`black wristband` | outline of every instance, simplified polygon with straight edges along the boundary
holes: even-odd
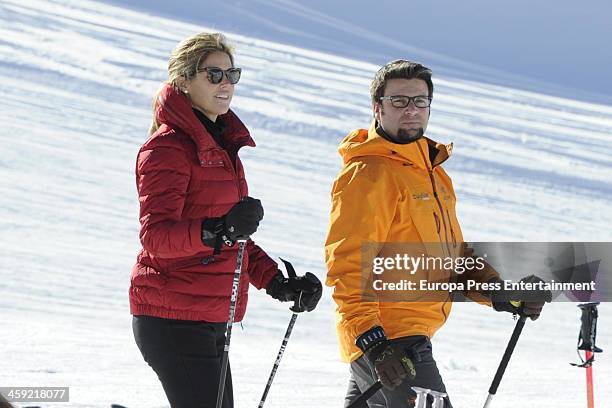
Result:
[[[224,241],[227,243],[226,237],[223,233],[225,228],[224,225],[224,220],[221,216],[221,218],[209,218],[202,221],[202,232],[201,239],[204,244],[210,247],[214,248],[214,254],[216,255],[220,253],[221,246]]]
[[[371,329],[360,335],[356,340],[356,345],[364,352],[378,344],[387,340],[383,327],[376,326]]]

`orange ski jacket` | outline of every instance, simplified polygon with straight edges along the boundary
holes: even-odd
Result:
[[[371,278],[362,273],[362,245],[374,243],[378,256],[391,256],[394,243],[422,244],[429,255],[457,257],[464,254],[463,236],[455,212],[456,199],[451,179],[440,165],[450,157],[453,144],[445,146],[424,137],[410,144],[395,144],[381,137],[376,131],[376,124],[374,120],[369,130],[359,129],[352,132],[341,142],[339,149],[344,165],[332,188],[332,205],[329,227],[325,247],[325,257],[328,270],[326,284],[334,288],[333,297],[336,303],[337,329],[342,359],[347,362],[355,360],[362,354],[355,344],[357,337],[375,326],[382,326],[389,339],[413,335],[424,335],[430,338],[447,320],[452,304],[450,297],[434,301],[382,301],[364,296],[363,285]],[[423,279],[449,281],[467,278],[485,282],[498,275],[493,269],[472,270],[459,277],[454,273],[444,276],[433,276],[436,272],[420,270],[415,277]],[[486,303],[486,299],[473,294],[475,300]]]

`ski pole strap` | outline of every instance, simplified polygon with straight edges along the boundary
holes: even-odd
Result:
[[[521,315],[517,322],[514,330],[505,351],[496,373],[491,385],[489,389],[489,394],[493,395],[496,394],[498,388],[506,369],[512,354],[522,331],[526,321],[527,316]]]
[[[287,272],[288,278],[297,278],[297,274],[292,264],[288,261],[282,258],[280,258],[284,265]],[[301,301],[302,295],[301,291],[294,301],[294,305],[290,309],[295,313],[299,313],[305,310],[302,306]]]
[[[354,401],[349,405],[345,408],[367,408],[367,400],[373,396],[377,392],[383,387],[380,381],[377,381],[367,389]]]
[[[293,278],[297,277],[296,271],[295,270],[292,264],[288,261],[282,258],[280,258],[284,265],[287,272],[289,278]]]
[[[574,363],[570,363],[570,365],[581,368],[590,368],[595,360],[594,355],[592,352],[590,357],[586,359],[586,360],[581,357],[580,353],[578,353],[579,357],[582,362],[581,364]]]

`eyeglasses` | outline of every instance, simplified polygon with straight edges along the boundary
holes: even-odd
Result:
[[[202,68],[198,68],[196,72],[206,72],[208,80],[213,84],[218,84],[222,82],[224,74],[227,78],[231,84],[235,84],[239,82],[241,74],[241,68],[230,68],[226,70],[216,67],[206,67]]]
[[[392,106],[398,108],[406,108],[410,103],[412,100],[417,108],[425,108],[430,106],[432,98],[428,96],[421,95],[412,97],[408,96],[398,95],[392,96],[385,96],[380,98],[380,100],[389,100]]]

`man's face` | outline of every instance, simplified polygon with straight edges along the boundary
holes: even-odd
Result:
[[[428,123],[430,107],[420,108],[416,107],[413,100],[404,108],[398,108],[393,106],[390,100],[382,100],[375,103],[373,108],[375,118],[389,136],[397,143],[409,143],[423,136]],[[429,96],[427,84],[424,80],[418,79],[391,79],[387,81],[385,88],[384,96]]]

